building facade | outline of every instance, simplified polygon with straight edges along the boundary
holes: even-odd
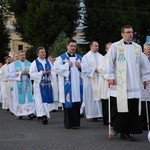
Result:
[[[21,37],[20,37],[18,33],[16,33],[14,25],[13,25],[15,21],[15,18],[13,14],[12,14],[8,20],[6,24],[6,27],[9,31],[10,37],[10,41],[9,45],[10,49],[10,53],[15,53],[20,50],[25,50],[25,51],[30,48],[30,45],[27,43],[23,42]]]

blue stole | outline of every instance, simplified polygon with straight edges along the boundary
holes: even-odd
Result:
[[[71,71],[68,78],[64,77],[64,89],[65,95],[64,93],[65,97],[65,106],[64,104],[65,108],[72,108],[72,93],[71,78]],[[65,64],[65,60],[70,60],[69,55],[68,57],[67,53],[63,53],[60,57],[62,58],[63,62],[63,64]],[[81,100],[82,102],[83,92],[83,85],[81,77],[80,80],[80,92]],[[76,60],[78,60],[82,61],[82,57],[80,55],[76,54],[75,53]]]
[[[42,76],[42,79],[40,85],[40,90],[43,104],[44,103],[53,103],[53,93],[52,88],[51,81],[49,76],[45,75],[46,76]],[[34,60],[36,61],[36,64],[38,72],[43,71],[44,71],[44,67],[43,66],[38,60],[39,59]],[[45,69],[45,71],[51,71],[51,67],[49,62],[47,61],[49,60],[46,60]]]
[[[24,87],[22,78],[22,74],[21,76],[21,80],[19,81],[17,81],[18,91],[18,96],[19,104],[23,104],[25,103],[25,99],[26,95],[28,99],[28,102],[33,102],[32,89],[32,87],[31,82],[28,75],[26,75],[25,87]],[[17,72],[23,71],[22,70],[21,62],[18,60],[14,62],[15,68]],[[30,66],[31,64],[29,61],[25,60],[25,70],[29,71]]]

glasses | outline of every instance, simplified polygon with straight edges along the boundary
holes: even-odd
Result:
[[[128,32],[123,32],[128,34],[132,33],[133,35],[133,31],[126,31]]]

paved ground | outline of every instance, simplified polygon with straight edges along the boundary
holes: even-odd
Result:
[[[139,140],[135,142],[124,141],[119,139],[119,136],[115,137],[114,136],[112,140],[108,140],[107,136],[108,134],[108,128],[102,125],[102,122],[92,122],[85,119],[86,118],[81,119],[81,128],[76,130],[70,129],[72,130],[64,129],[63,124],[63,114],[60,110],[60,112],[51,113],[51,119],[49,120],[49,124],[45,126],[43,125],[35,119],[35,120],[30,121],[26,119],[24,120],[19,120],[8,112],[0,109],[0,150],[150,150],[150,144],[147,139],[147,134],[146,130],[142,135],[134,135]]]

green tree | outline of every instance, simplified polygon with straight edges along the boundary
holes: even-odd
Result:
[[[14,25],[16,29],[17,32],[21,34],[25,34],[23,27],[24,14],[27,10],[27,7],[29,0],[9,0],[9,7],[10,5],[9,11],[14,13],[16,20],[14,23]]]
[[[9,48],[8,50],[9,39],[9,35],[7,29],[5,27],[4,23],[2,19],[2,17],[0,14],[0,61],[4,61],[3,57],[4,59],[4,56],[8,55],[8,52]]]
[[[9,43],[9,35],[8,31],[5,27],[5,24],[9,16],[9,12],[8,9],[9,7],[7,2],[8,2],[7,0],[3,1],[5,0],[1,0],[0,3],[0,61],[4,61],[4,56],[8,55],[9,45],[8,47]]]
[[[60,55],[66,51],[66,46],[69,39],[65,33],[63,32],[61,32],[58,36],[55,41],[51,47],[49,51],[49,55],[56,57]]]
[[[10,8],[9,3],[10,0],[0,0],[0,13],[3,21],[7,21],[8,18],[10,13],[9,8]]]
[[[137,10],[135,6],[135,0],[129,0],[127,4],[125,0],[114,0],[116,1],[108,0],[102,0],[99,2],[96,0],[91,0],[93,1],[87,0],[85,0],[85,2],[87,13],[85,22],[87,26],[87,27],[85,30],[85,35],[88,41],[95,40],[97,40],[100,44],[100,51],[104,52],[104,45],[108,42],[112,41],[113,42],[120,39],[120,31],[121,27],[128,24],[132,25],[135,30],[137,30],[139,25],[139,23],[137,19]]]
[[[38,48],[33,46],[32,47],[28,49],[26,54],[26,58],[31,62],[37,58],[36,49]]]
[[[15,5],[15,0],[13,4],[11,4],[13,11],[13,7],[15,8],[14,11],[16,18],[16,27],[17,31],[21,34],[22,39],[34,47],[43,46],[47,49],[53,44],[56,39],[56,38],[61,32],[65,32],[68,37],[72,37],[74,31],[76,26],[76,21],[78,17],[78,9],[76,0],[68,1],[70,0],[29,0],[31,1],[24,0],[24,2],[20,3],[21,7],[22,5],[24,6],[22,11],[19,11],[19,5]]]
[[[139,43],[143,45],[144,42],[145,44],[146,38],[147,34],[148,35],[150,36],[150,18],[149,20],[150,16],[150,5],[149,0],[145,0],[139,1],[141,0],[136,0],[137,13],[137,17],[139,21],[139,29],[136,35],[137,41],[141,42]]]

